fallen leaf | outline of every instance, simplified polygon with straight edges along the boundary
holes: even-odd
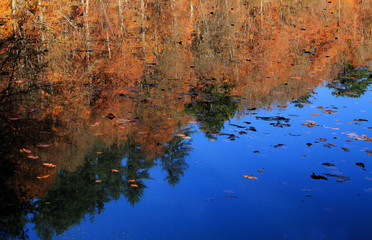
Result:
[[[243,175],[244,178],[251,179],[259,179],[255,176],[251,175]]]
[[[21,150],[20,148],[20,152],[29,154],[30,153],[33,151],[23,148]]]
[[[322,112],[329,114],[336,113],[336,111],[330,110],[323,110]]]
[[[318,125],[318,124],[312,121],[309,121],[304,123],[303,122],[302,126],[306,126],[310,128],[316,126],[321,126],[323,125]]]
[[[138,185],[136,184],[132,184],[129,186],[134,187],[138,187]]]
[[[50,144],[44,144],[40,143],[35,146],[41,148],[46,148],[50,147]]]
[[[347,123],[356,125],[360,125],[360,123],[348,122]]]
[[[51,163],[43,163],[44,166],[49,167],[55,167],[57,166]]]
[[[322,165],[330,167],[334,167],[335,165],[331,163],[322,163]]]
[[[119,172],[119,170],[113,169],[110,170],[113,172]]]
[[[46,175],[42,176],[38,176],[37,179],[44,179],[50,177],[50,175]]]
[[[350,152],[350,150],[346,148],[342,147],[340,148],[342,149],[346,152]]]
[[[354,121],[359,122],[363,121],[368,122],[368,120],[366,119],[354,119]]]
[[[361,162],[354,163],[356,164],[356,165],[361,167],[364,168],[365,168],[365,164]]]
[[[234,199],[238,197],[236,196],[224,196],[227,198],[233,198]]]
[[[26,157],[33,159],[38,159],[39,157],[38,156],[30,155]]]
[[[136,181],[137,180],[131,179],[128,181],[132,183]]]
[[[313,116],[320,116],[320,114],[312,113],[310,114]]]
[[[94,182],[97,183],[101,183],[102,181],[103,180],[98,180],[98,179]]]
[[[320,179],[324,180],[328,180],[329,179],[321,175],[317,175],[313,172],[311,176],[309,176],[313,179],[320,180]]]
[[[105,116],[107,118],[111,120],[115,118],[114,114],[110,113],[109,114]]]

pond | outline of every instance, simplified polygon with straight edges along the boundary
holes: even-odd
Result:
[[[175,1],[142,0],[138,1],[106,0],[88,1],[33,0],[25,1],[8,0],[0,4],[0,239],[319,239],[369,239],[372,235],[372,163],[372,53],[371,44],[372,24],[370,0],[328,1],[235,0]]]

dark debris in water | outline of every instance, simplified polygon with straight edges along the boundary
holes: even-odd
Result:
[[[327,177],[321,175],[317,175],[313,172],[311,176],[309,176],[313,179],[320,180],[320,179],[324,180],[328,180],[328,178],[325,178]]]

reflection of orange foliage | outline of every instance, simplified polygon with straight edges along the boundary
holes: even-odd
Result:
[[[235,86],[230,93],[249,99],[251,105],[269,107],[276,104],[282,105],[309,92],[325,79],[330,79],[337,71],[337,65],[365,65],[371,55],[371,6],[360,1],[342,1],[339,6],[337,1],[298,1],[282,5],[277,1],[248,1],[224,1],[208,0],[204,1],[184,0],[164,2],[150,0],[130,1],[61,1],[26,1],[12,9],[12,1],[8,0],[0,2],[0,38],[5,39],[13,33],[31,38],[30,48],[43,53],[33,62],[16,67],[15,88],[24,89],[33,84],[41,88],[28,96],[30,101],[21,105],[23,115],[30,114],[31,109],[41,109],[30,117],[42,123],[46,118],[51,123],[48,129],[39,128],[41,135],[46,134],[50,146],[35,159],[22,160],[14,178],[16,185],[31,196],[42,196],[50,188],[56,173],[56,169],[43,165],[44,160],[62,170],[73,171],[83,163],[85,155],[98,143],[119,145],[131,137],[141,145],[142,151],[149,160],[160,154],[164,144],[172,140],[174,133],[192,119],[183,113],[184,106],[192,101],[191,91],[199,92],[212,83],[221,86]],[[46,64],[46,68],[34,75],[22,70],[24,65],[40,66]],[[2,89],[8,85],[6,81],[0,83]],[[25,146],[16,146],[18,151]],[[24,62],[29,60],[27,53]],[[113,117],[107,118],[110,113]]]
[[[23,161],[19,161],[19,165],[17,166],[17,170],[12,180],[10,180],[13,187],[26,201],[35,197],[42,197],[46,195],[46,194],[52,186],[57,173],[56,169],[45,166],[39,166],[42,164],[39,162],[34,162],[37,160],[25,160]]]

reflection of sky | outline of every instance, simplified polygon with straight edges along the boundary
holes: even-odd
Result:
[[[147,187],[140,202],[133,207],[122,197],[119,201],[107,203],[102,214],[94,216],[94,222],[89,221],[89,215],[81,225],[73,227],[58,239],[352,239],[367,239],[372,232],[370,224],[372,192],[368,192],[368,188],[372,188],[372,181],[365,178],[372,177],[372,169],[368,161],[372,159],[364,150],[372,149],[371,143],[351,139],[345,133],[354,132],[359,135],[364,134],[372,136],[371,130],[366,128],[371,126],[371,99],[370,91],[359,99],[331,97],[329,88],[320,87],[312,103],[299,110],[292,105],[283,110],[275,109],[269,112],[259,111],[257,115],[247,116],[230,122],[243,126],[254,126],[258,132],[249,132],[245,136],[237,133],[242,130],[226,123],[223,133],[233,133],[240,138],[230,142],[225,135],[213,142],[204,137],[204,133],[198,131],[193,137],[193,150],[187,160],[189,166],[179,184],[174,187],[169,186],[159,166],[149,170],[153,180],[145,180]],[[291,127],[278,128],[271,126],[269,121],[256,120],[255,116],[277,116],[279,112],[290,119]],[[328,177],[328,181],[310,179],[312,172],[323,175],[327,173],[350,177],[350,181],[340,183],[333,177]],[[328,107],[332,104],[337,107],[337,113],[331,114],[322,113],[316,106]],[[306,119],[331,128],[319,127],[309,128],[301,125]],[[369,120],[358,125],[346,123],[360,118]],[[243,178],[244,173],[257,176],[257,181]],[[366,171],[354,164],[363,161],[366,165]],[[320,164],[326,162],[334,163],[337,167],[327,167]],[[322,145],[327,143],[336,144],[336,147],[326,148]],[[324,138],[329,141],[315,143],[317,138]],[[322,116],[311,116],[310,113],[320,113]],[[347,148],[351,152],[345,152],[341,147]],[[285,146],[273,148],[280,143]],[[258,169],[264,169],[264,173],[257,172]],[[249,125],[242,122],[246,121],[253,122]],[[311,148],[305,145],[312,142]],[[291,118],[290,114],[299,115]],[[253,153],[256,149],[260,153]]]

